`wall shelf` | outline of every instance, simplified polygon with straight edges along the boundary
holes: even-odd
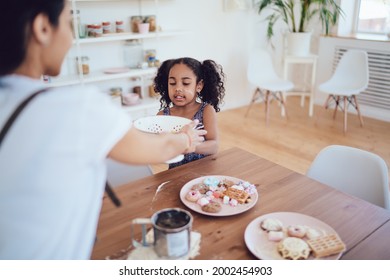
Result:
[[[126,72],[104,73],[111,68],[133,67],[142,63],[142,51],[158,51],[159,38],[184,35],[188,32],[183,30],[167,29],[161,28],[158,15],[160,0],[68,0],[73,11],[78,11],[73,18],[73,31],[74,35],[73,46],[66,61],[62,67],[62,74],[57,77],[52,77],[47,84],[50,87],[68,86],[82,84],[95,84],[104,92],[109,93],[112,87],[121,87],[124,92],[130,92],[136,87],[141,87],[140,93],[142,98],[139,103],[131,106],[121,106],[125,111],[131,114],[133,118],[149,114],[156,114],[160,106],[159,100],[149,96],[149,87],[153,82],[153,78],[157,71],[157,67],[139,68],[133,68]],[[89,24],[101,23],[102,19],[109,20],[112,24],[116,20],[124,20],[124,32],[117,33],[111,28],[112,33],[104,34],[98,37],[79,38],[80,23],[84,25]],[[141,15],[155,15],[157,32],[137,33],[131,32],[131,23],[129,27],[129,18]],[[130,52],[128,40],[136,40],[141,47]],[[83,70],[81,63],[83,57],[87,57],[88,66],[84,65],[84,69],[89,69],[89,74],[81,74]],[[130,63],[134,61],[139,63]]]
[[[150,32],[145,34],[135,33],[127,32],[129,33],[117,33],[103,34],[102,37],[92,38],[86,38],[80,39],[78,40],[79,44],[99,43],[102,42],[124,41],[126,40],[147,39],[151,39],[161,37],[165,37],[182,35],[186,33],[185,31],[177,30],[170,30],[172,31],[168,31]],[[74,40],[75,45],[77,42],[77,40]]]

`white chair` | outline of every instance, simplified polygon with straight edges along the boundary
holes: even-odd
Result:
[[[285,104],[283,92],[289,90],[293,88],[293,83],[287,80],[281,78],[276,74],[272,60],[270,54],[265,50],[261,49],[257,49],[250,55],[249,60],[247,71],[247,77],[249,82],[256,87],[255,91],[245,116],[247,115],[252,105],[259,97],[263,98],[265,105],[266,123],[268,126],[269,112],[269,106],[271,98],[278,100],[285,111],[287,117],[287,111],[285,107]]]
[[[390,204],[388,168],[384,160],[376,154],[348,146],[332,145],[321,150],[312,163],[307,173],[307,176],[322,183],[349,194],[360,198],[384,208],[390,210]]]
[[[365,51],[357,50],[348,50],[341,58],[332,77],[326,82],[319,85],[318,90],[328,94],[325,104],[325,109],[328,109],[331,103],[335,103],[333,118],[336,117],[337,108],[344,112],[344,134],[347,130],[347,113],[349,104],[355,108],[359,117],[361,126],[363,127],[363,121],[357,100],[356,95],[367,88],[369,79],[369,73],[367,53]]]
[[[129,165],[115,161],[111,159],[106,159],[107,173],[107,181],[110,186],[114,188],[132,181],[140,179],[147,176],[153,175],[152,169],[147,165],[143,165],[137,166],[133,165]]]

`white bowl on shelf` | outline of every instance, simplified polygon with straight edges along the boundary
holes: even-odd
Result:
[[[139,103],[140,95],[136,93],[122,93],[122,103],[125,105],[134,105]]]

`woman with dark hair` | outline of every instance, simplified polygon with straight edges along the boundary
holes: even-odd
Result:
[[[0,24],[5,27],[0,48],[0,237],[0,259],[89,259],[93,247],[103,194],[106,174],[105,161],[107,157],[129,164],[150,164],[163,162],[180,154],[195,151],[196,146],[201,142],[206,131],[193,129],[197,122],[184,127],[179,134],[168,133],[157,135],[148,134],[134,129],[128,115],[110,101],[109,97],[93,87],[81,86],[46,89],[40,79],[43,74],[53,76],[58,75],[64,58],[72,43],[71,17],[68,0],[7,0],[1,4],[8,9],[0,18]],[[27,100],[31,100],[14,121],[10,122],[20,104],[27,104]]]
[[[193,58],[184,57],[182,58],[168,60],[162,63],[154,80],[155,87],[155,91],[161,95],[160,101],[161,105],[159,115],[170,115],[183,117],[199,121],[208,132],[204,142],[197,146],[195,152],[185,154],[184,159],[180,162],[168,164],[170,169],[218,152],[218,135],[216,113],[220,111],[220,105],[223,100],[225,92],[224,83],[224,73],[221,66],[212,60],[205,60],[201,62]]]

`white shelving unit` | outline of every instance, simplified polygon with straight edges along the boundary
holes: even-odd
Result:
[[[127,19],[125,32],[104,34],[100,37],[95,37],[79,38],[77,18],[73,19],[74,32],[75,36],[73,46],[68,55],[62,68],[62,73],[59,77],[51,78],[48,85],[54,87],[93,83],[108,93],[110,88],[125,85],[130,89],[134,86],[141,86],[141,95],[140,104],[122,107],[134,117],[157,113],[160,105],[159,101],[154,97],[149,97],[149,92],[148,88],[152,79],[156,73],[156,67],[134,68],[118,73],[107,73],[107,68],[117,68],[126,67],[124,53],[124,43],[128,40],[139,40],[142,44],[146,41],[158,43],[159,38],[183,35],[187,32],[180,30],[161,30],[158,13],[159,0],[69,0],[72,11],[80,10],[80,22],[84,24],[89,23],[100,22],[107,20],[106,16],[111,16],[111,23],[113,24],[113,17],[125,18]],[[154,13],[151,14],[156,16],[156,32],[151,32],[143,34],[131,32],[129,20],[131,16],[141,16],[151,15],[148,13],[143,14],[142,7],[146,2],[149,6],[154,4]],[[82,56],[90,56],[94,56],[90,61],[90,73],[83,75],[81,65],[76,62],[80,61]],[[124,93],[131,90],[124,89]],[[112,12],[112,7],[117,8]]]

